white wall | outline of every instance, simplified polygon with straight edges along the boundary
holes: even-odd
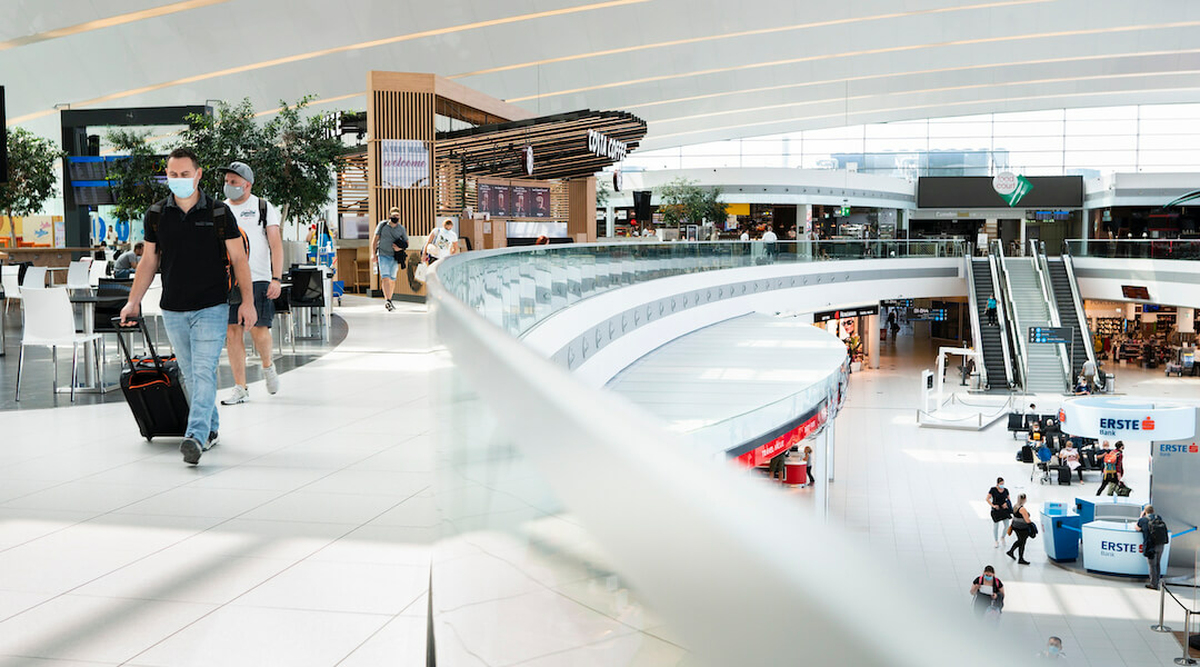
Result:
[[[1173,306],[1200,307],[1200,261],[1189,261],[1080,257],[1072,258],[1082,298],[1107,301],[1129,301],[1122,295],[1121,285],[1146,286],[1153,302]]]

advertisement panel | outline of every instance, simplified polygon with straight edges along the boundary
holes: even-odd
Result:
[[[812,416],[788,431],[736,457],[737,463],[744,467],[754,467],[767,464],[772,459],[798,444],[818,431],[828,418],[829,411],[826,405],[822,405]]]
[[[1136,399],[1096,396],[1086,396],[1065,401],[1060,412],[1062,419],[1061,430],[1071,435],[1102,439],[1125,439],[1135,441],[1166,441],[1192,438],[1195,434],[1195,407],[1148,402],[1144,399]]]
[[[382,139],[380,143],[380,187],[398,189],[430,186],[430,152],[426,142],[418,140]]]

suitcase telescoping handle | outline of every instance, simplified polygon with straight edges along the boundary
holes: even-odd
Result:
[[[113,317],[112,321],[118,332],[117,339],[127,362],[132,370],[135,366],[129,345],[122,333],[136,328],[142,335],[147,345],[148,350],[157,370],[161,372],[166,372],[157,354],[143,318],[139,317],[129,318],[125,321],[132,324],[122,324],[121,317]]]

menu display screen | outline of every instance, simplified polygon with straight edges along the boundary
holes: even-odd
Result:
[[[489,213],[492,217],[513,218],[550,218],[550,188],[521,185],[506,185],[487,183],[477,183],[477,204],[479,211]]]

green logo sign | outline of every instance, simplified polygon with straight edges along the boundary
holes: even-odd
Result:
[[[993,188],[1010,207],[1015,206],[1033,189],[1032,184],[1023,176],[1008,172],[1002,172],[993,177]]]

